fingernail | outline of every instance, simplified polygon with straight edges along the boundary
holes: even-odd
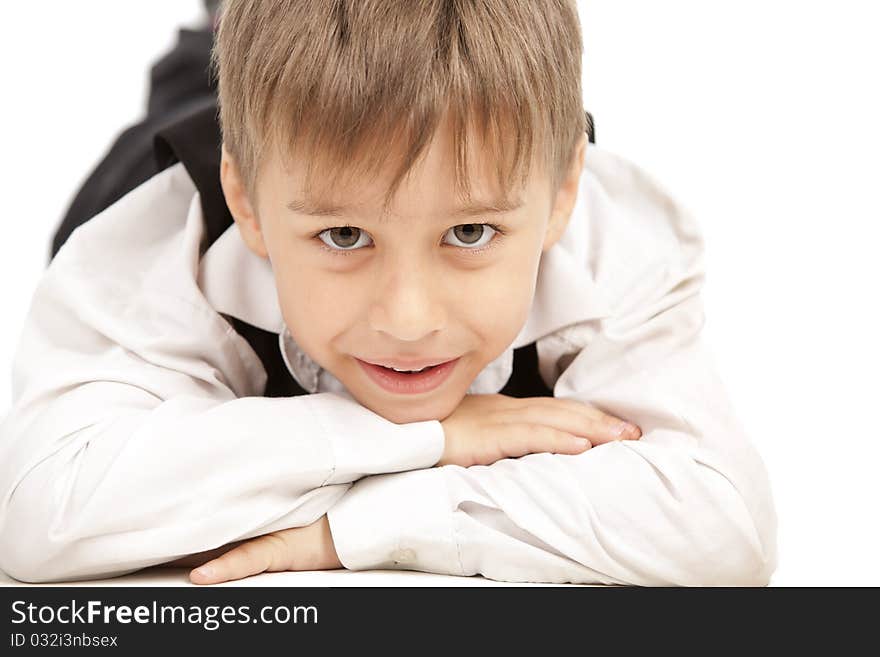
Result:
[[[635,438],[638,434],[637,429],[631,424],[624,422],[619,422],[614,425],[612,430],[620,439]]]
[[[215,570],[213,566],[208,565],[204,565],[196,569],[194,573],[202,577],[212,579],[215,575]]]
[[[572,437],[572,444],[576,447],[582,449],[586,448],[589,444],[589,441],[586,439],[578,437]]]

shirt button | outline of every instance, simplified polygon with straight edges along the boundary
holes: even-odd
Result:
[[[416,557],[415,553],[412,549],[406,548],[408,549],[400,549],[393,551],[390,555],[392,560],[397,563],[410,563],[414,561]]]

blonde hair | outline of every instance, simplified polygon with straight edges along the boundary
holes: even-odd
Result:
[[[470,201],[467,158],[469,130],[475,127],[482,151],[493,156],[498,185],[507,195],[517,180],[524,187],[540,152],[555,195],[569,168],[578,141],[586,130],[581,81],[582,37],[575,0],[225,0],[212,55],[212,72],[218,81],[219,115],[225,147],[236,162],[250,194],[256,191],[257,171],[273,147],[289,162],[301,139],[305,145],[306,189],[313,193],[316,178],[337,189],[342,171],[356,177],[375,178],[396,152],[399,164],[385,198],[386,210],[401,182],[425,150],[442,120],[450,121],[455,158],[456,190]]]

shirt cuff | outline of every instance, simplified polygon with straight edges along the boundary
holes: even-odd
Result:
[[[403,569],[450,575],[462,575],[463,571],[453,523],[454,504],[448,492],[442,467],[376,475],[358,480],[327,513],[328,520],[337,554],[341,563],[349,570],[384,569]]]
[[[320,393],[302,396],[323,430],[333,452],[333,466],[328,476],[321,485],[346,483],[367,475],[405,471],[431,467],[441,459],[445,446],[445,433],[439,420],[430,420],[400,424],[394,423],[364,407],[355,400],[331,393]]]

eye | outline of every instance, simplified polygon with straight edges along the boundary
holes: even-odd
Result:
[[[452,244],[455,246],[463,246],[466,250],[475,251],[481,251],[491,243],[493,238],[496,233],[504,234],[500,227],[493,224],[463,224],[452,227],[450,233],[463,244]]]
[[[326,249],[335,253],[345,254],[358,248],[365,245],[361,243],[361,238],[366,236],[365,232],[356,227],[346,225],[346,226],[328,228],[315,235],[326,245]]]

